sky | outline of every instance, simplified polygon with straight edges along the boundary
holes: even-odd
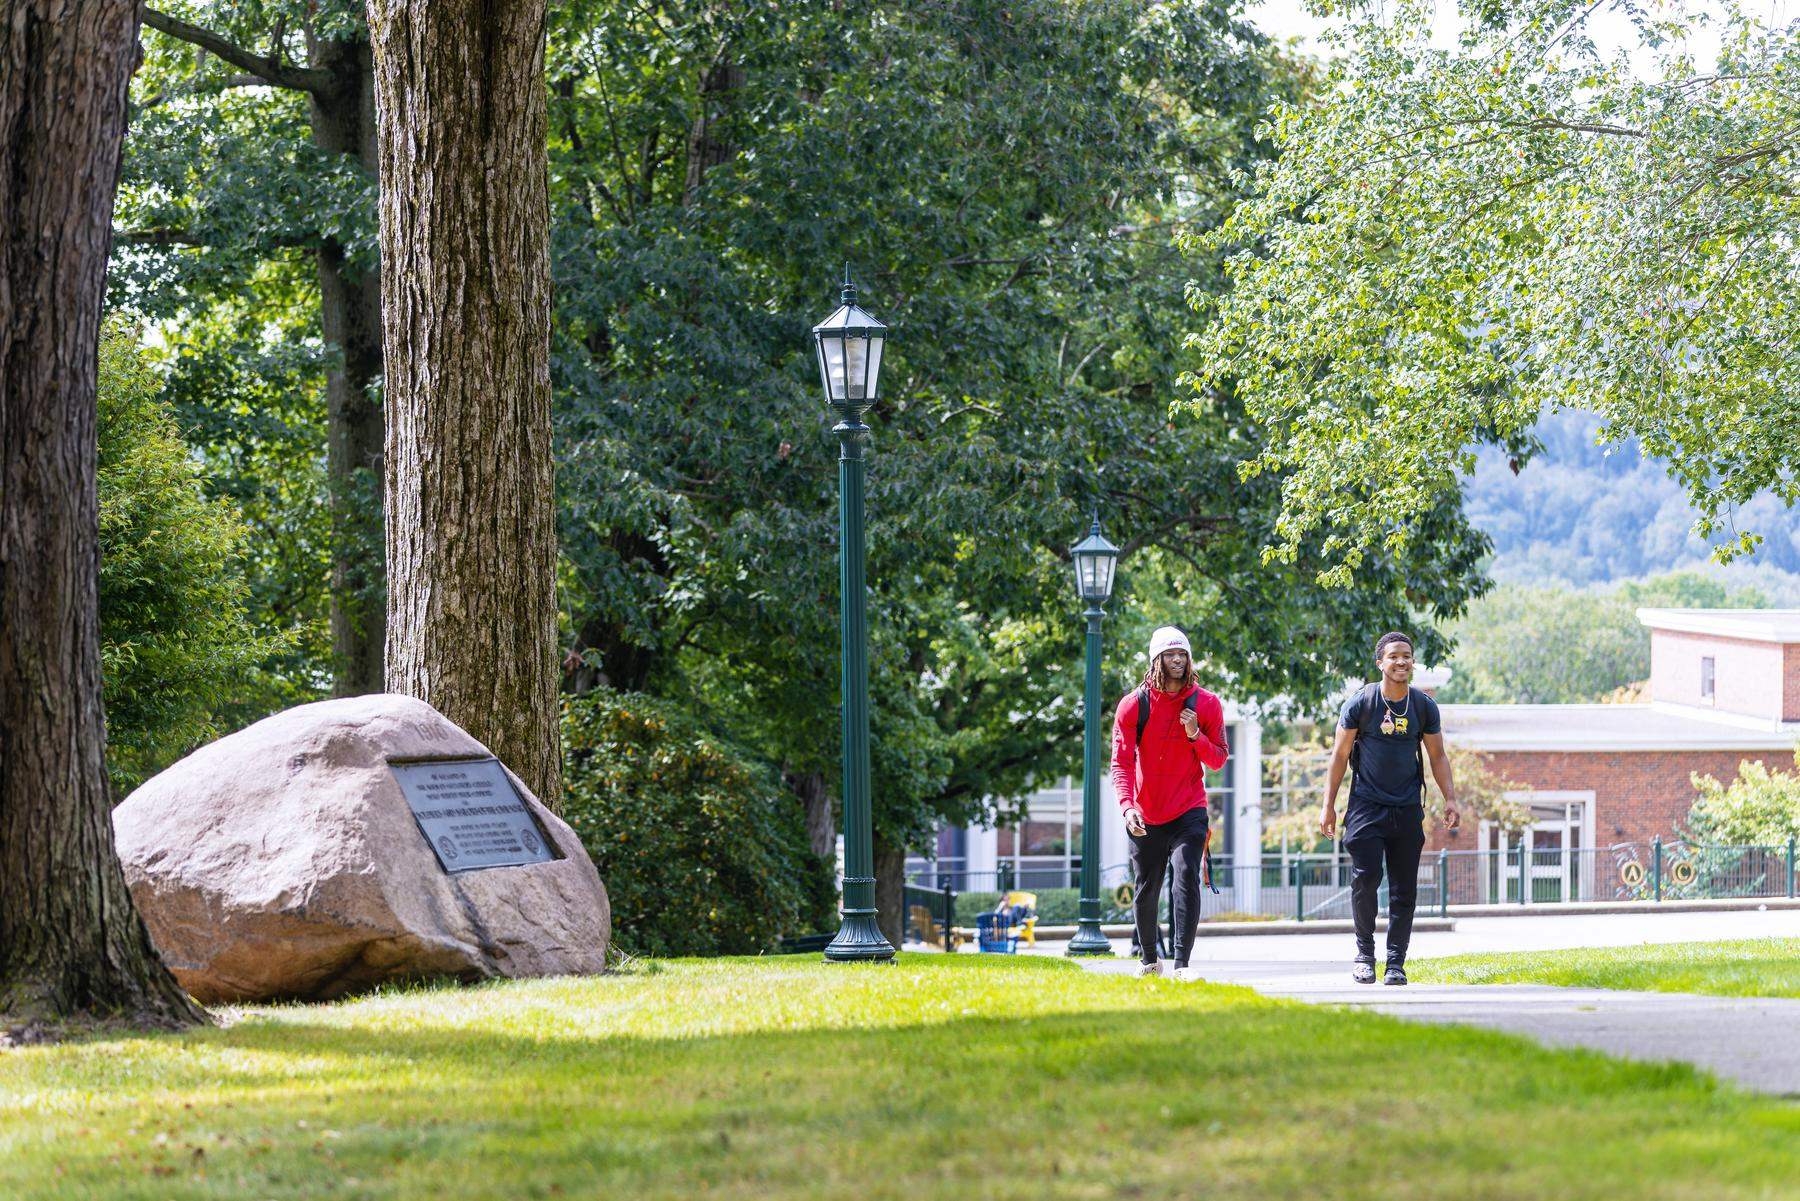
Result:
[[[1318,39],[1325,23],[1306,11],[1303,0],[1250,0],[1246,11],[1252,22],[1265,32],[1280,39],[1299,38],[1303,47],[1319,55],[1325,52]],[[1616,5],[1608,5],[1589,20],[1596,42],[1604,50],[1637,45],[1635,31]],[[1433,43],[1444,48],[1453,47],[1459,26],[1454,0],[1439,0]],[[1800,0],[1744,0],[1745,8],[1770,21],[1792,20],[1800,6]],[[1704,31],[1692,46],[1699,64],[1709,64],[1716,56],[1717,38]],[[1720,12],[1723,6],[1711,0],[1692,0],[1689,10]],[[1647,66],[1649,57],[1639,54],[1634,59]]]

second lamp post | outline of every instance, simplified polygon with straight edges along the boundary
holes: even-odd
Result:
[[[1099,890],[1099,808],[1100,774],[1105,760],[1101,740],[1101,626],[1105,603],[1110,597],[1119,549],[1103,537],[1097,514],[1087,537],[1071,549],[1078,594],[1086,604],[1086,672],[1084,702],[1085,728],[1080,883],[1078,928],[1067,949],[1068,955],[1110,955],[1113,949],[1101,929]]]
[[[875,400],[887,328],[859,306],[846,269],[839,308],[812,330],[826,399],[841,418],[834,430],[840,437],[841,722],[842,792],[845,849],[841,927],[823,955],[835,961],[890,960],[896,952],[878,929],[873,868],[868,705],[864,516],[864,444],[870,428],[861,419]]]

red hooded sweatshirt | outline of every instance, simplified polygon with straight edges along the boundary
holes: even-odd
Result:
[[[1204,768],[1221,769],[1227,763],[1228,753],[1221,701],[1213,694],[1192,684],[1173,694],[1149,688],[1150,710],[1141,745],[1137,738],[1139,689],[1124,696],[1115,715],[1111,777],[1121,811],[1139,808],[1146,824],[1157,825],[1172,821],[1193,808],[1206,806]],[[1197,694],[1198,735],[1190,742],[1180,719],[1187,696]]]

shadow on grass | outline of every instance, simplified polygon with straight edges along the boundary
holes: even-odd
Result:
[[[33,1082],[38,1092],[0,1119],[0,1194],[19,1197],[646,1197],[741,1196],[895,1198],[978,1195],[985,1199],[1144,1194],[1328,1198],[1772,1196],[1791,1176],[1800,1111],[1720,1088],[1691,1068],[1624,1063],[1586,1052],[1550,1051],[1505,1035],[1243,998],[1236,991],[1153,987],[1154,994],[1123,987],[1075,1012],[1012,1018],[982,1014],[873,1028],[767,1030],[690,1037],[557,1031],[529,1037],[476,1027],[379,1030],[303,1020],[296,1013],[183,1036],[107,1043]]]

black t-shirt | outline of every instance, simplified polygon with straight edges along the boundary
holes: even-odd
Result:
[[[1410,688],[1405,702],[1388,702],[1378,685],[1363,688],[1343,706],[1339,727],[1358,730],[1350,798],[1394,807],[1420,804],[1423,784],[1421,742],[1423,735],[1440,733],[1440,716],[1437,704],[1423,692]]]

